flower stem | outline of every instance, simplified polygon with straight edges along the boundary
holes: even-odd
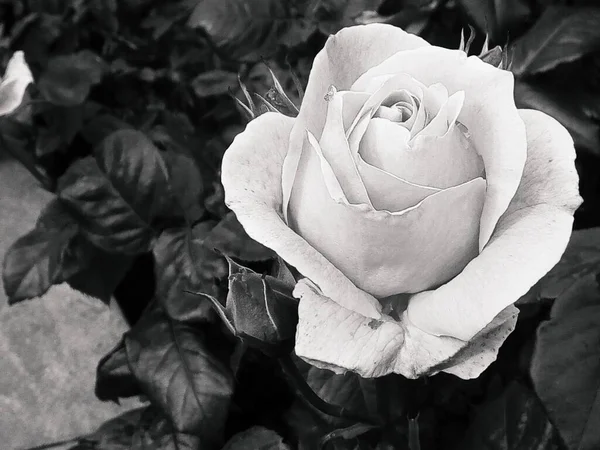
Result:
[[[341,406],[329,403],[318,396],[306,382],[289,354],[279,358],[279,362],[284,372],[289,378],[295,389],[300,393],[300,397],[308,404],[323,413],[330,416],[347,419],[376,426],[379,425],[373,418],[365,416],[359,413],[351,411]]]

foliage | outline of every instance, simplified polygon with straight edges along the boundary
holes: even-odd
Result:
[[[504,0],[292,0],[119,0],[0,0],[2,27],[0,59],[5,63],[15,50],[23,50],[37,82],[29,88],[27,101],[15,114],[0,119],[0,149],[18,159],[54,197],[34,226],[13,244],[4,259],[3,280],[11,304],[39,297],[55,284],[64,282],[103,301],[116,297],[132,328],[97,365],[96,396],[105,401],[141,395],[149,404],[109,421],[92,434],[79,439],[73,449],[318,449],[600,449],[598,389],[599,309],[597,276],[600,272],[600,160],[600,83],[600,9],[590,1]],[[517,329],[507,340],[496,362],[480,378],[466,382],[445,374],[414,382],[395,375],[369,381],[352,374],[338,375],[311,367],[292,356],[297,304],[292,295],[294,272],[265,247],[251,240],[225,204],[218,174],[222,155],[247,120],[271,109],[296,116],[312,61],[329,34],[354,23],[388,22],[419,34],[434,45],[458,48],[463,29],[474,26],[469,52],[514,72],[516,105],[544,110],[566,126],[575,138],[584,204],[576,215],[576,231],[562,261],[519,302],[521,313]]]

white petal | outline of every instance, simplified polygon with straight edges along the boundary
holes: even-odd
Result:
[[[476,377],[494,361],[499,348],[514,327],[518,311],[512,306],[495,318],[492,324],[470,342],[465,342],[454,338],[432,336],[413,326],[404,314],[398,323],[385,315],[379,320],[364,317],[341,307],[333,300],[323,295],[308,280],[300,280],[294,291],[294,296],[300,298],[295,350],[297,355],[317,367],[342,373],[348,370],[356,372],[363,377],[378,377],[397,372],[410,379],[445,371],[466,379]]]
[[[321,135],[325,121],[327,106],[324,98],[330,86],[334,85],[339,91],[348,90],[359,76],[397,52],[412,49],[430,46],[427,42],[419,37],[405,32],[399,28],[385,24],[372,24],[345,28],[335,35],[329,37],[325,46],[318,54],[314,60],[304,98],[291,136],[289,153],[285,160],[282,179],[283,187],[283,205],[286,210],[307,129],[319,139]]]
[[[483,161],[468,140],[459,128],[453,124],[442,137],[418,135],[409,146],[410,133],[406,129],[388,121],[376,118],[371,120],[360,144],[359,153],[367,163],[410,183],[442,189],[458,185],[484,175]],[[374,205],[379,197],[372,194],[372,185],[363,177],[365,185]]]
[[[380,305],[372,296],[358,289],[336,268],[302,238],[292,231],[282,220],[282,202],[281,171],[289,140],[290,131],[294,123],[294,119],[275,113],[265,113],[249,123],[244,132],[238,135],[223,157],[222,170],[222,181],[225,191],[225,203],[232,209],[250,237],[270,248],[301,273],[315,282],[326,295],[336,296],[345,307],[370,317],[379,317]]]
[[[482,214],[480,233],[480,250],[487,243],[500,217],[506,210],[518,187],[526,157],[525,127],[517,112],[513,98],[514,78],[510,72],[497,69],[475,57],[467,58],[464,52],[436,47],[428,47],[398,53],[362,75],[352,86],[352,90],[361,91],[369,82],[372,77],[402,72],[410,75],[427,85],[442,83],[448,90],[450,94],[460,91],[465,91],[465,102],[458,120],[467,127],[476,150],[481,156],[485,165],[487,185],[486,203]]]
[[[527,128],[528,155],[522,179],[517,192],[505,214],[501,218],[488,245],[457,277],[438,289],[414,295],[408,307],[409,317],[416,326],[432,334],[452,336],[465,340],[470,339],[489,323],[498,313],[521,297],[558,262],[570,237],[574,211],[581,202],[578,192],[578,181],[574,163],[575,153],[572,139],[567,131],[555,120],[541,112],[521,109],[520,114]]]
[[[289,206],[288,218],[290,226],[360,288],[373,295],[383,297],[399,293],[418,292],[443,283],[459,273],[470,260],[477,255],[477,241],[480,215],[485,193],[485,181],[480,178],[465,184],[429,195],[420,203],[403,211],[391,214],[384,211],[374,211],[369,208],[336,202],[329,194],[321,170],[321,163],[317,154],[311,147],[307,145],[301,159]]]
[[[12,113],[22,103],[25,92],[28,85],[33,82],[33,77],[29,68],[26,62],[22,51],[16,51],[9,61],[5,74],[0,85],[0,116],[6,115]]]
[[[354,204],[364,204],[371,205],[366,189],[360,177],[346,137],[344,127],[343,112],[344,100],[349,98],[336,94],[330,97],[325,127],[319,142],[320,148],[325,159],[331,168],[349,203]]]

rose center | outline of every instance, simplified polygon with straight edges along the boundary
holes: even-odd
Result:
[[[401,90],[391,93],[381,104],[378,108],[373,117],[386,119],[399,124],[407,128],[409,128],[413,121],[410,120],[417,111],[420,105],[420,100],[405,90]]]

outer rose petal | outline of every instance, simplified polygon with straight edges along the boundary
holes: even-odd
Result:
[[[29,68],[26,62],[22,51],[17,51],[12,56],[7,66],[5,74],[0,84],[0,116],[6,115],[12,113],[22,102],[25,91],[28,85],[33,82],[33,77]]]
[[[483,62],[477,57],[466,57],[465,52],[437,47],[429,47],[396,53],[378,66],[374,67],[360,77],[351,88],[355,91],[362,91],[370,82],[371,78],[394,73],[407,73],[427,85],[442,83],[448,90],[450,94],[460,91],[465,91],[465,102],[458,119],[467,127],[475,148],[483,159],[486,171],[487,190],[485,206],[482,214],[479,246],[481,250],[488,241],[500,216],[505,212],[518,187],[526,157],[526,142],[524,125],[517,112],[513,97],[514,77],[510,72],[501,70]]]
[[[292,231],[282,220],[282,206],[281,171],[294,119],[277,113],[266,113],[250,122],[243,133],[238,134],[224,156],[222,164],[222,181],[225,192],[225,202],[233,210],[249,236],[273,250],[302,274],[317,283],[323,292],[340,299],[340,305],[370,317],[379,317],[381,306],[373,297],[354,286],[351,281],[302,238]]]
[[[338,268],[358,287],[375,296],[384,297],[400,293],[415,293],[442,284],[456,275],[478,254],[477,235],[481,211],[485,194],[485,181],[479,178],[459,186],[434,193],[418,204],[404,211],[391,214],[384,211],[374,211],[365,206],[354,206],[335,200],[330,194],[318,150],[306,144],[300,163],[289,206],[289,225],[329,261]],[[336,302],[339,297],[331,296]]]
[[[324,124],[327,107],[324,97],[330,85],[334,85],[339,91],[348,90],[359,76],[399,51],[430,46],[427,42],[420,37],[407,33],[396,27],[384,24],[371,24],[343,29],[329,38],[324,48],[318,54],[314,60],[302,105],[291,134],[289,152],[284,164],[282,179],[283,191],[283,211],[287,215],[287,206],[307,129],[318,139],[320,139]]]
[[[577,173],[574,166],[575,153],[571,136],[557,121],[543,113],[531,110],[519,110],[527,128],[528,155],[522,179],[516,194],[506,212],[500,219],[490,241],[478,257],[468,264],[462,272],[452,280],[436,290],[419,293],[412,298],[407,309],[411,321],[421,329],[433,334],[451,336],[467,341],[481,330],[502,310],[517,300],[558,262],[570,237],[574,212],[581,202],[578,192]]]
[[[351,370],[364,377],[377,377],[397,372],[410,379],[443,371],[465,379],[478,377],[495,359],[499,348],[515,326],[518,310],[512,305],[496,317],[491,324],[470,342],[448,337],[439,337],[428,334],[411,324],[404,314],[398,323],[385,316],[380,320],[370,319],[345,309],[329,298],[324,296],[308,280],[300,280],[294,291],[294,296],[300,298],[299,311],[299,321],[296,334],[296,354],[317,367],[340,373]]]

